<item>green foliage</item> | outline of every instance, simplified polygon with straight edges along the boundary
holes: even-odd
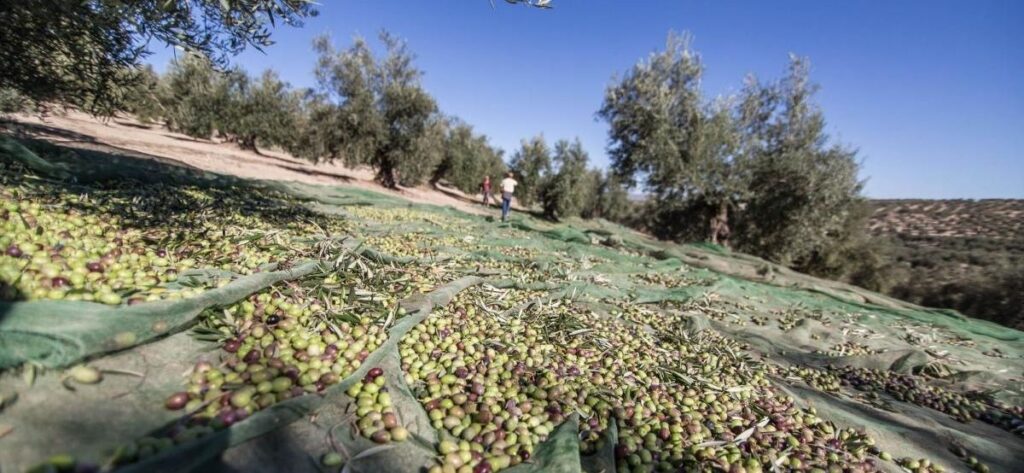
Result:
[[[5,114],[20,113],[30,111],[32,107],[31,101],[15,89],[9,88],[0,88],[0,115]]]
[[[286,148],[292,141],[300,104],[296,95],[290,92],[288,84],[281,81],[274,71],[267,70],[254,85],[246,74],[236,75],[232,85],[229,89],[230,96],[226,103],[226,109],[219,116],[219,130],[245,149],[256,150],[257,142],[264,145],[279,145]]]
[[[407,145],[389,155],[387,159],[392,160],[396,177],[396,183],[409,187],[416,186],[425,182],[431,177],[439,162],[443,159],[447,125],[441,116],[436,113],[428,117],[422,129],[414,128],[415,132],[409,136],[398,136],[402,141],[411,138]],[[377,177],[387,187],[387,179]]]
[[[610,124],[610,153],[613,171],[629,186],[640,184],[659,205],[650,208],[656,213],[650,216],[659,237],[678,239],[698,239],[707,235],[704,225],[723,207],[732,208],[743,198],[744,182],[740,173],[737,150],[738,133],[726,102],[705,101],[699,85],[704,70],[700,57],[690,47],[690,37],[671,34],[668,38],[665,51],[652,54],[648,59],[640,62],[607,90],[599,115]]]
[[[179,60],[174,60],[162,80],[153,77],[144,80],[151,85],[134,93],[138,98],[128,102],[131,111],[140,110],[150,116],[160,112],[169,128],[197,138],[209,138],[215,132],[223,139],[235,142],[242,148],[257,151],[257,145],[269,146],[274,145],[287,149],[296,148],[296,129],[303,120],[302,93],[291,91],[288,84],[280,80],[274,71],[266,70],[256,82],[242,69],[219,71],[205,56],[187,55]],[[154,96],[159,98],[158,104],[151,103]]]
[[[327,98],[324,94],[310,91],[296,92],[291,93],[300,104],[300,111],[296,118],[296,128],[292,142],[288,146],[288,150],[295,156],[315,162],[336,160],[341,158],[342,146],[344,135],[346,129],[342,126],[341,115],[338,110]]]
[[[149,64],[139,68],[125,71],[136,74],[136,78],[131,86],[126,89],[122,109],[134,115],[141,123],[152,123],[162,118],[164,113],[161,97],[166,101],[167,97],[166,85],[162,83],[160,78]]]
[[[856,272],[851,268],[836,269],[835,263],[849,259],[853,247],[864,248],[864,217],[856,212],[863,202],[854,151],[829,143],[823,115],[812,100],[817,87],[809,82],[807,60],[792,57],[788,76],[777,83],[761,84],[751,78],[740,97],[713,101],[706,100],[700,87],[703,68],[699,55],[690,48],[689,38],[670,35],[665,49],[640,62],[608,89],[599,115],[610,124],[612,169],[630,185],[641,184],[650,196],[644,225],[660,237],[681,240],[719,239],[731,235],[739,249],[805,270],[845,273]],[[729,228],[730,215],[735,228]]]
[[[502,151],[492,147],[488,144],[486,136],[475,134],[471,126],[467,124],[456,120],[453,126],[448,129],[444,145],[443,158],[435,170],[431,182],[436,183],[443,179],[452,185],[466,193],[474,193],[481,190],[482,181],[485,176],[489,176],[494,183],[498,182],[507,170],[502,158]]]
[[[315,116],[324,122],[310,122],[310,128],[338,126],[337,132],[318,133],[315,140],[307,137],[306,151],[323,150],[329,153],[314,159],[342,159],[349,165],[368,164],[376,170],[378,180],[387,187],[394,187],[400,182],[411,185],[421,182],[432,174],[433,168],[441,158],[440,145],[444,135],[434,99],[420,85],[421,72],[413,64],[414,57],[404,42],[382,31],[379,39],[386,45],[387,55],[377,59],[364,39],[357,38],[346,51],[336,51],[327,37],[319,37],[313,44],[319,55],[316,73],[324,98],[324,108]]]
[[[610,221],[619,222],[626,222],[633,213],[633,204],[629,198],[628,192],[617,177],[612,173],[604,173],[594,170],[592,179],[596,180],[597,187],[592,205],[589,211],[583,215],[587,218],[603,218]]]
[[[544,181],[540,190],[541,201],[546,217],[557,219],[580,216],[586,210],[591,207],[595,197],[597,186],[594,176],[587,168],[588,156],[578,139],[571,143],[565,140],[560,140],[555,144],[554,157],[554,162],[557,167],[557,171]]]
[[[1024,269],[1020,266],[1011,266],[988,268],[984,273],[969,273],[952,280],[947,279],[938,284],[932,281],[919,272],[914,272],[916,277],[911,277],[890,292],[895,296],[931,307],[952,308],[974,317],[981,318],[1019,329],[1024,328]]]
[[[512,157],[509,168],[514,173],[519,184],[516,189],[516,198],[523,206],[530,206],[539,201],[541,196],[540,191],[544,181],[551,172],[551,153],[542,134],[528,140],[522,140],[520,149],[516,151]]]
[[[872,201],[875,210],[870,224],[877,237],[891,241],[891,258],[905,276],[886,293],[922,305],[954,309],[970,316],[990,320],[1016,328],[1024,328],[1024,301],[1021,296],[1019,268],[1024,267],[1024,235],[1019,230],[1020,222],[1012,217],[1024,204],[1018,200],[916,200],[912,201]]]
[[[749,197],[746,209],[738,220],[736,238],[739,248],[799,268],[837,244],[837,240],[858,240],[865,233],[867,215],[857,210],[865,204],[860,194],[862,185],[857,176],[859,168],[855,151],[830,143],[825,131],[824,115],[812,100],[817,87],[808,80],[809,65],[805,59],[792,56],[788,73],[781,82],[765,85],[749,80],[740,110]]]
[[[259,48],[270,44],[269,27],[274,24],[298,25],[302,18],[317,14],[307,0],[207,0],[183,1],[148,0],[122,1],[96,0],[21,0],[0,3],[0,65],[0,88],[13,88],[36,103],[57,102],[78,107],[96,114],[108,115],[122,107],[127,90],[135,87],[139,77],[130,72],[147,52],[148,41],[153,40],[202,54],[220,65],[226,64],[226,58],[250,46]]]
[[[894,243],[886,238],[870,236],[865,230],[872,209],[865,202],[851,207],[849,216],[843,223],[843,227],[835,232],[836,237],[825,242],[800,261],[799,270],[816,276],[837,280],[843,280],[874,291],[886,292],[907,279],[907,272],[896,261]]]
[[[165,76],[168,94],[164,97],[165,121],[169,129],[197,138],[209,138],[223,118],[231,100],[231,87],[245,75],[238,71],[228,74],[217,71],[210,60],[203,56],[190,54],[172,62]]]

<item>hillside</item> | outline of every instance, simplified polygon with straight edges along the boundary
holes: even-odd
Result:
[[[777,471],[1016,471],[1024,456],[1024,333],[943,310],[928,309],[842,283],[813,278],[751,256],[704,245],[679,245],[657,241],[608,222],[574,220],[556,224],[517,212],[506,225],[457,194],[421,189],[381,192],[352,171],[306,165],[276,154],[254,155],[225,144],[180,140],[161,130],[54,117],[45,127],[29,127],[37,139],[0,137],[0,400],[0,470],[165,472],[376,471],[442,472]]]
[[[385,189],[373,182],[373,172],[366,168],[351,169],[339,163],[323,163],[315,165],[282,152],[263,149],[258,153],[242,149],[232,144],[191,137],[170,131],[158,124],[143,124],[127,116],[103,120],[81,112],[73,110],[41,117],[33,114],[15,115],[9,125],[12,132],[80,149],[112,151],[117,153],[188,168],[224,174],[245,178],[299,182],[313,184],[339,184],[408,198],[417,202],[452,206],[467,212],[482,212],[475,198],[468,198],[456,189],[402,188],[399,192]]]
[[[892,242],[894,256],[906,272],[903,276],[904,281],[889,292],[895,296],[928,306],[954,308],[973,316],[984,318],[1019,328],[1024,326],[1024,302],[1020,293],[1021,269],[1024,265],[1024,200],[989,199],[985,200],[877,200],[872,202],[875,209],[870,222],[872,235],[887,237]],[[1014,300],[1012,292],[1018,293]]]
[[[1024,199],[987,199],[975,200],[957,199],[935,200],[907,199],[893,200],[875,200],[871,201],[874,211],[870,223],[870,229],[874,234],[913,237],[978,238],[1002,241],[1019,240],[1024,234]]]

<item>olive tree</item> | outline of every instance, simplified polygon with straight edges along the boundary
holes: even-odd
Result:
[[[595,170],[594,180],[596,181],[596,189],[590,210],[584,216],[590,218],[601,218],[615,222],[626,222],[632,209],[627,189],[622,184],[618,177],[613,172],[605,173]]]
[[[225,65],[228,57],[250,46],[260,48],[271,44],[270,29],[275,24],[300,25],[303,18],[317,14],[308,0],[29,0],[0,2],[0,81],[0,89],[12,88],[36,103],[58,102],[76,106],[98,114],[111,114],[122,106],[126,90],[142,78],[136,74],[124,73],[138,66],[149,51],[148,46],[154,42],[178,47],[207,57],[220,66]]]
[[[637,64],[608,88],[598,116],[609,122],[611,169],[626,186],[641,186],[659,205],[653,206],[652,227],[659,237],[681,239],[701,239],[708,235],[708,228],[714,238],[716,228],[742,200],[744,188],[737,152],[737,136],[729,101],[709,101],[704,98],[700,85],[703,69],[700,56],[691,49],[689,37],[670,34],[664,51],[654,53]]]
[[[443,158],[435,170],[431,182],[435,184],[443,179],[463,192],[474,193],[479,190],[484,177],[488,176],[493,180],[499,180],[505,171],[506,167],[502,159],[502,151],[489,145],[485,135],[476,134],[471,126],[459,120],[455,119],[447,131],[443,152]]]
[[[271,70],[266,70],[258,81],[254,82],[246,75],[237,76],[229,88],[229,95],[225,109],[220,113],[218,130],[244,149],[257,151],[257,144],[287,147],[291,141],[299,111],[300,103],[290,90],[288,84],[280,80],[277,74]]]
[[[541,202],[546,216],[557,219],[579,216],[585,211],[592,201],[596,187],[593,176],[588,170],[587,166],[589,157],[578,139],[570,143],[566,140],[561,140],[556,143],[553,156],[557,171],[553,172],[549,178],[545,179],[540,189]]]
[[[288,145],[288,151],[298,157],[318,163],[322,161],[332,161],[341,158],[342,131],[341,118],[339,111],[323,93],[311,90],[293,91],[295,98],[300,104],[296,120],[294,136],[292,141]]]
[[[165,112],[160,98],[167,95],[166,84],[150,65],[146,65],[128,72],[138,74],[138,80],[127,88],[124,97],[123,110],[132,114],[142,123],[150,123],[162,119]]]
[[[855,151],[831,141],[825,131],[824,115],[813,99],[817,86],[810,82],[808,61],[794,56],[784,79],[764,84],[751,77],[738,97],[705,100],[699,83],[704,70],[698,55],[690,49],[688,38],[670,35],[666,49],[640,62],[609,88],[599,115],[610,123],[610,153],[613,171],[629,185],[640,185],[647,191],[651,205],[646,205],[645,227],[662,237],[685,240],[706,239],[720,244],[730,239],[738,248],[800,269],[852,273],[852,266],[836,268],[837,261],[869,261],[868,257],[849,257],[868,248],[858,207],[863,205]]]
[[[208,138],[212,136],[229,106],[232,87],[237,85],[244,73],[239,70],[223,73],[215,69],[211,61],[203,55],[188,54],[171,62],[164,78],[167,88],[167,94],[162,97],[165,122],[169,129],[197,138]]]
[[[824,258],[829,248],[840,248],[848,241],[860,239],[866,228],[866,214],[860,211],[865,201],[861,194],[862,183],[858,178],[859,164],[854,150],[831,142],[825,131],[825,116],[812,99],[818,87],[809,80],[809,65],[806,59],[792,56],[786,76],[781,80],[767,85],[750,78],[743,92],[739,115],[746,164],[748,201],[742,217],[737,223],[737,242],[744,250],[782,263],[800,267]]]
[[[542,134],[528,140],[523,140],[519,149],[513,155],[509,164],[509,168],[516,176],[518,183],[516,190],[516,198],[523,206],[529,206],[539,201],[540,197],[540,190],[551,171],[551,152]]]
[[[310,122],[312,128],[327,126],[338,127],[331,132],[318,134],[319,143],[311,144],[308,149],[326,151],[326,156],[315,156],[316,159],[342,159],[349,165],[371,165],[376,172],[378,180],[387,187],[394,187],[400,183],[415,184],[430,176],[440,157],[440,143],[444,137],[442,120],[437,116],[438,106],[420,83],[422,72],[413,65],[414,56],[408,49],[406,43],[383,31],[379,36],[386,49],[386,55],[376,58],[367,42],[358,37],[347,50],[337,51],[327,37],[319,37],[313,44],[319,56],[316,71],[324,108],[316,115],[324,123]]]

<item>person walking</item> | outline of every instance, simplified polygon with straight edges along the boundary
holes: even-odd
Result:
[[[501,181],[500,185],[502,193],[502,222],[506,222],[510,211],[511,200],[518,182],[514,178],[512,172],[508,172],[506,177]]]
[[[483,205],[488,206],[491,200],[491,181],[489,176],[485,176],[482,186],[483,199],[482,202]]]

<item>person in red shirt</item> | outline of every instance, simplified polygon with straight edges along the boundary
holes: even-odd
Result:
[[[485,206],[489,205],[491,198],[491,182],[489,176],[485,176],[482,186],[483,199],[482,202]]]

